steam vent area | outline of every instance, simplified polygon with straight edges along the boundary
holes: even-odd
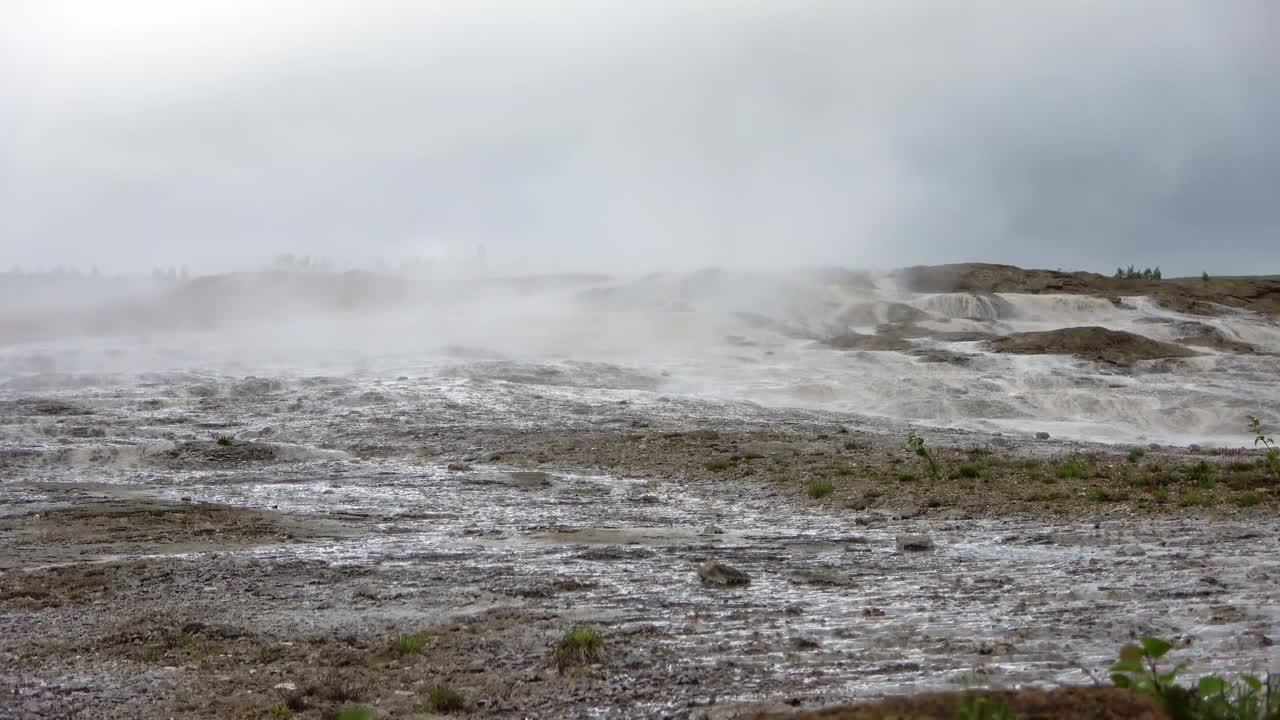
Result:
[[[1261,278],[1142,279],[966,263],[871,272],[831,267],[775,272],[701,271],[639,275],[294,269],[142,279],[0,274],[0,720],[520,718],[1024,720],[1112,718],[1270,720],[1280,717],[1280,661],[1280,461],[1269,438],[1280,435],[1280,280]],[[1272,715],[1177,715],[1184,705],[1200,713],[1219,681],[1244,694],[1254,676]],[[1139,688],[1153,661],[1162,674],[1181,664],[1175,700]]]

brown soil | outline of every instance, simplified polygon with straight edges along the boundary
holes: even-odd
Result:
[[[1207,282],[1197,279],[1162,280],[1158,281],[1114,278],[1093,273],[1029,270],[1007,265],[966,263],[946,265],[910,267],[895,271],[895,277],[902,286],[921,292],[1020,293],[1041,294],[1078,294],[1114,298],[1125,296],[1149,296],[1162,306],[1184,313],[1207,315],[1221,315],[1221,306],[1236,307],[1280,318],[1280,279],[1226,279]]]
[[[1034,690],[982,693],[993,701],[1006,703],[1011,715],[1024,720],[1169,720],[1170,716],[1154,698],[1115,688],[1099,687],[1069,687],[1050,691]],[[955,717],[958,704],[965,703],[967,696],[961,693],[943,693],[907,698],[894,698],[872,704],[792,714],[759,714],[741,720],[941,720]]]
[[[323,519],[283,515],[268,511],[201,503],[166,504],[162,502],[98,498],[73,507],[0,519],[0,573],[10,568],[80,560],[86,555],[105,555],[150,552],[191,552],[235,549],[267,544],[277,544],[319,537],[339,537],[346,531],[340,523]],[[80,581],[57,570],[48,575],[4,578],[18,587],[75,586]],[[0,595],[0,605],[16,596]],[[51,595],[63,594],[63,590],[48,590]]]
[[[1197,355],[1194,351],[1172,344],[1158,341],[1128,332],[1112,330],[1096,326],[1087,326],[1017,334],[991,341],[989,345],[994,352],[1017,354],[1061,354],[1072,355],[1088,360],[1128,367],[1141,360],[1187,357]]]
[[[835,427],[832,432],[806,435],[778,432],[591,433],[541,433],[503,440],[508,449],[482,459],[517,467],[570,469],[625,474],[634,477],[677,477],[692,480],[759,479],[798,499],[857,510],[880,511],[889,515],[961,513],[971,517],[997,517],[1026,512],[1061,517],[1095,516],[1099,513],[1203,514],[1215,507],[1230,513],[1242,512],[1238,504],[1245,494],[1256,494],[1262,502],[1246,511],[1272,517],[1280,505],[1280,487],[1257,465],[1258,453],[1246,453],[1229,462],[1207,450],[1202,457],[1174,449],[1146,451],[1141,460],[1132,463],[1120,449],[1109,453],[1074,452],[1070,446],[1059,448],[1054,458],[1030,458],[1010,448],[981,443],[966,447],[935,446],[929,450],[940,471],[936,479],[931,478],[925,466],[899,440],[844,432]],[[816,501],[808,499],[808,485],[815,481],[831,482],[834,492]],[[1197,483],[1204,474],[1217,478],[1216,486],[1205,488]]]
[[[829,338],[823,342],[833,348],[841,350],[897,351],[911,348],[911,343],[904,339],[890,336],[878,335],[866,335],[855,333],[845,333]]]

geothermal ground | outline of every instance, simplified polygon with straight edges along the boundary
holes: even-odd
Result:
[[[1275,320],[1280,284],[1258,281],[1146,283],[965,265],[876,275],[827,271],[768,278],[709,273],[618,282],[587,276],[432,289],[366,292],[369,277],[306,278],[323,302],[282,310],[269,293],[279,279],[202,279],[161,296],[58,312],[58,337],[41,337],[41,323],[5,318],[0,374],[0,718],[324,718],[358,705],[380,719],[442,715],[440,686],[457,691],[470,718],[732,718],[759,711],[792,712],[934,690],[1050,688],[1102,679],[1119,646],[1143,634],[1170,638],[1195,674],[1280,671],[1280,486],[1261,463],[1244,416],[1280,428],[1280,325]],[[562,653],[560,641],[577,627],[600,634],[599,652]],[[923,437],[937,471],[905,446],[909,432]]]

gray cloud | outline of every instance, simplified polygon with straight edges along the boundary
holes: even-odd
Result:
[[[1,17],[0,106],[0,262],[231,267],[289,251],[360,261],[419,253],[443,243],[466,253],[482,242],[496,258],[528,257],[547,267],[637,268],[827,262],[881,266],[971,259],[1104,270],[1117,264],[1160,263],[1173,272],[1247,272],[1280,264],[1280,154],[1279,58],[1268,39],[1280,18],[1266,0],[1101,2],[715,3],[696,9],[616,3],[462,4],[423,11],[408,3],[329,0],[259,18],[252,3],[209,4],[205,26],[140,12],[112,33],[76,30],[35,6]],[[161,4],[130,0],[152,14]],[[52,0],[65,11],[89,6]]]

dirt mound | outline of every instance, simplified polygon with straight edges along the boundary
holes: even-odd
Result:
[[[1007,265],[966,263],[946,265],[909,267],[894,271],[893,278],[902,286],[918,292],[945,293],[978,293],[1080,294],[1117,299],[1122,296],[1149,296],[1161,305],[1179,312],[1204,315],[1220,315],[1224,306],[1245,309],[1280,318],[1280,280],[1270,279],[1233,278],[1205,281],[1198,279],[1155,280],[1123,279],[1085,272],[1066,272],[1043,270],[1029,270]]]
[[[214,467],[235,467],[276,462],[278,458],[276,450],[272,446],[258,443],[223,440],[223,441],[201,441],[185,442],[164,453],[157,456],[157,460],[169,467],[199,469]]]
[[[983,693],[986,698],[1007,703],[1011,717],[1038,718],[1052,718],[1059,720],[1165,720],[1171,718],[1155,699],[1126,690],[1104,687],[1069,687],[1050,691],[1034,690]],[[956,708],[965,699],[963,694],[941,693],[908,698],[893,698],[872,704],[793,714],[761,714],[749,716],[740,720],[781,720],[785,718],[811,720],[918,720],[957,717]]]
[[[1128,332],[1111,330],[1096,326],[1087,326],[1017,334],[989,342],[989,346],[994,352],[1026,355],[1043,354],[1067,354],[1093,361],[1128,367],[1139,361],[1157,359],[1187,357],[1197,355],[1195,351],[1176,345],[1162,342]]]

